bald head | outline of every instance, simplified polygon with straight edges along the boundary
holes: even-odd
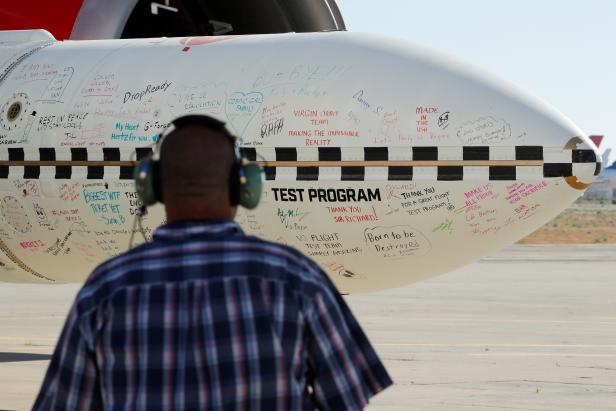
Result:
[[[232,218],[235,212],[229,201],[229,187],[230,175],[234,160],[234,149],[228,136],[221,132],[200,124],[181,127],[169,133],[162,143],[160,157],[161,190],[167,214],[168,221],[176,220],[218,218]]]

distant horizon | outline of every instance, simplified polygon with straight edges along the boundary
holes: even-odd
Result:
[[[348,30],[352,31],[380,33],[406,39],[439,50],[468,61],[526,88],[561,111],[589,135],[605,135],[599,150],[602,154],[606,148],[613,148],[608,164],[614,162],[616,155],[616,54],[613,42],[616,38],[616,3],[609,0],[589,0],[583,3],[571,0],[543,0],[539,2],[520,0],[515,3],[497,3],[487,0],[424,2],[404,0],[382,0],[378,2],[363,0],[336,0]]]

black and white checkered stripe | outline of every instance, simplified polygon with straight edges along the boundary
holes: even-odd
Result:
[[[431,180],[456,181],[471,177],[490,180],[513,180],[527,178],[543,178],[571,176],[591,168],[594,175],[598,175],[601,169],[601,164],[597,159],[593,150],[573,149],[575,150],[547,149],[541,146],[525,146],[503,147],[475,146],[453,147],[419,146],[421,147],[381,147],[347,148],[334,147],[300,148],[291,147],[262,149],[256,148],[245,148],[241,151],[245,157],[253,161],[391,161],[524,161],[528,160],[545,161],[542,166],[428,166],[399,166],[377,167],[353,166],[331,167],[265,167],[267,180],[292,180],[305,181],[330,180],[355,181],[378,180]]]
[[[43,148],[38,149],[20,148],[0,148],[0,160],[17,161],[32,161],[99,162],[132,161],[139,160],[149,155],[152,151],[151,147],[139,148],[119,148],[107,147],[94,149],[90,148]],[[69,179],[73,178],[100,179],[108,178],[133,179],[133,166],[115,166],[93,165],[80,166],[66,165],[48,166],[28,165],[24,166],[0,165],[0,178],[7,178],[11,177],[29,179],[39,179],[41,175],[50,176],[56,179]]]
[[[523,161],[530,160],[543,161],[543,165],[531,166],[506,166],[500,165],[478,166],[469,165],[443,166],[330,166],[265,167],[266,180],[277,180],[318,181],[323,180],[357,181],[384,180],[399,181],[420,180],[460,181],[465,179],[502,180],[567,177],[590,171],[597,176],[601,169],[601,164],[593,150],[581,149],[566,150],[539,146],[523,146],[501,147],[479,146],[451,147],[420,146],[416,147],[360,147],[356,148],[326,147],[304,148],[288,147],[266,148],[241,148],[242,155],[252,161],[279,162],[332,162],[359,161],[363,162],[412,161]],[[111,162],[140,160],[153,152],[151,147],[135,148],[115,148],[111,147],[95,148],[5,148],[0,148],[0,160],[17,161]],[[0,165],[0,179],[12,178],[39,179],[42,175],[57,179],[83,178],[90,179],[133,179],[133,165],[100,165],[62,165],[48,166],[28,165],[24,166]]]

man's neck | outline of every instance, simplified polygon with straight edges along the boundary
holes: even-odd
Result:
[[[235,216],[235,207],[212,207],[201,202],[195,204],[190,201],[185,201],[183,202],[177,202],[165,203],[165,209],[168,223],[190,220],[232,220]]]

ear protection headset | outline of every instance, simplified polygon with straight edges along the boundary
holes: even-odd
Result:
[[[200,125],[221,133],[226,136],[233,148],[234,159],[230,174],[229,187],[230,203],[234,206],[240,205],[248,209],[254,209],[259,203],[262,185],[262,169],[258,164],[249,161],[243,157],[236,143],[236,137],[229,133],[225,126],[225,123],[211,117],[203,115],[186,115],[173,120],[169,126],[160,134],[152,154],[138,163],[134,170],[135,189],[139,198],[144,206],[150,206],[158,202],[163,203],[161,183],[161,171],[160,158],[162,145],[165,139],[170,135],[173,130],[189,126]]]

